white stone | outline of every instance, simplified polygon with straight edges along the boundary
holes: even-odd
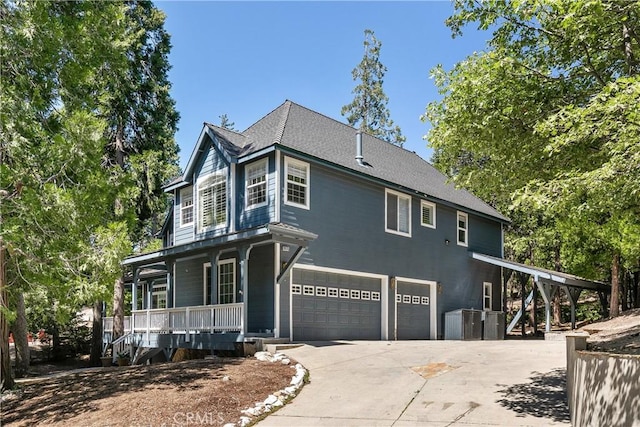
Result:
[[[292,386],[288,386],[283,390],[284,392],[285,393],[290,395],[295,393],[297,389],[296,387]]]
[[[254,356],[257,359],[261,361],[266,361],[271,362],[273,359],[272,355],[268,352],[266,351],[262,351],[260,352],[256,352]]]
[[[277,407],[283,406],[283,402],[279,399],[275,401],[272,405],[274,408]]]
[[[223,426],[224,427],[236,427],[236,424],[234,423],[228,423]]]
[[[265,399],[264,404],[267,405],[273,405],[276,401],[277,403],[278,399],[277,397],[273,395],[270,395]]]
[[[222,379],[222,381],[230,381],[230,377],[228,376],[224,376]]]
[[[281,361],[282,364],[285,365],[289,365],[290,363],[290,359],[286,358],[283,358]]]
[[[240,426],[243,427],[247,425],[251,422],[251,419],[247,417],[240,417]]]

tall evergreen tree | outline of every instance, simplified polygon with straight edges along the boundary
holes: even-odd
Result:
[[[114,174],[126,174],[130,179],[130,185],[122,189],[116,201],[113,212],[115,220],[126,222],[129,236],[139,250],[153,240],[162,223],[162,216],[166,209],[167,200],[161,185],[178,172],[178,148],[174,138],[179,116],[175,108],[175,103],[170,95],[170,84],[168,80],[170,43],[170,37],[164,28],[165,15],[149,1],[129,2],[126,14],[130,41],[126,52],[127,64],[120,72],[113,74],[109,80],[110,92],[114,94],[105,107],[108,123],[107,137],[109,141],[107,152],[107,158]],[[114,338],[124,333],[124,280],[121,276],[115,283],[113,303],[114,317]],[[99,304],[95,304],[96,314]]]
[[[220,127],[233,131],[237,131],[237,129],[235,129],[235,123],[230,121],[227,114],[226,113],[219,116],[220,120]]]
[[[361,61],[352,71],[353,80],[359,82],[352,92],[355,96],[352,102],[342,107],[341,114],[347,117],[348,123],[352,126],[359,126],[360,130],[394,144],[401,146],[406,139],[402,134],[400,129],[390,118],[390,113],[387,106],[389,100],[383,89],[383,79],[387,69],[380,61],[380,51],[382,44],[375,36],[372,30],[367,29],[363,32],[365,36],[364,45],[364,55]]]

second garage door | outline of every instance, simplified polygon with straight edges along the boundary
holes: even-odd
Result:
[[[430,339],[430,320],[431,314],[430,287],[431,285],[419,283],[414,283],[398,281],[397,286],[396,300],[397,318],[397,339],[401,340],[414,339]]]
[[[381,279],[297,268],[293,268],[291,289],[292,305],[293,339],[297,341],[326,340],[381,340]]]

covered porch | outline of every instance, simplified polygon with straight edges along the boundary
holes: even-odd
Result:
[[[128,285],[131,301],[130,316],[123,317],[124,333],[129,344],[139,347],[162,348],[187,348],[231,350],[235,343],[242,342],[248,337],[278,337],[276,303],[281,281],[304,252],[309,242],[316,238],[314,234],[282,224],[272,223],[253,229],[212,237],[208,239],[162,249],[158,251],[127,258],[121,263],[130,269]],[[113,318],[103,318],[103,342],[106,347],[113,342]],[[280,255],[280,245],[289,247],[291,256],[283,261]]]
[[[514,271],[529,275],[533,278],[534,288],[525,299],[524,284],[522,288],[522,305],[508,326],[506,332],[509,333],[521,320],[523,332],[525,319],[524,313],[538,291],[544,300],[545,310],[545,332],[551,332],[551,302],[557,292],[564,291],[570,303],[571,323],[571,330],[576,328],[576,308],[581,292],[586,289],[598,292],[601,301],[606,300],[605,295],[611,293],[611,286],[604,283],[587,280],[571,274],[540,268],[479,253],[471,252],[469,256],[479,261],[502,267],[507,270]],[[509,275],[504,275],[503,304],[506,308],[506,298],[507,292],[506,285]]]

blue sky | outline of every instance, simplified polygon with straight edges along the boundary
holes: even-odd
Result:
[[[403,146],[428,160],[432,154],[423,138],[430,126],[419,119],[428,103],[439,98],[434,82],[429,77],[430,70],[439,63],[447,69],[475,51],[482,50],[490,34],[468,29],[462,38],[453,39],[443,21],[454,11],[449,1],[374,2],[359,1],[355,2],[249,2],[159,1],[155,4],[166,13],[165,29],[170,33],[173,47],[170,55],[172,94],[181,117],[176,138],[181,148],[180,164],[184,168],[198,137],[204,121],[220,124],[219,116],[226,113],[238,130],[244,130],[287,99],[346,123],[346,119],[340,114],[341,108],[353,99],[352,91],[356,84],[350,73],[363,57],[364,29],[371,29],[382,43],[380,59],[387,68],[383,87],[389,99],[388,107],[392,118],[408,139]]]

